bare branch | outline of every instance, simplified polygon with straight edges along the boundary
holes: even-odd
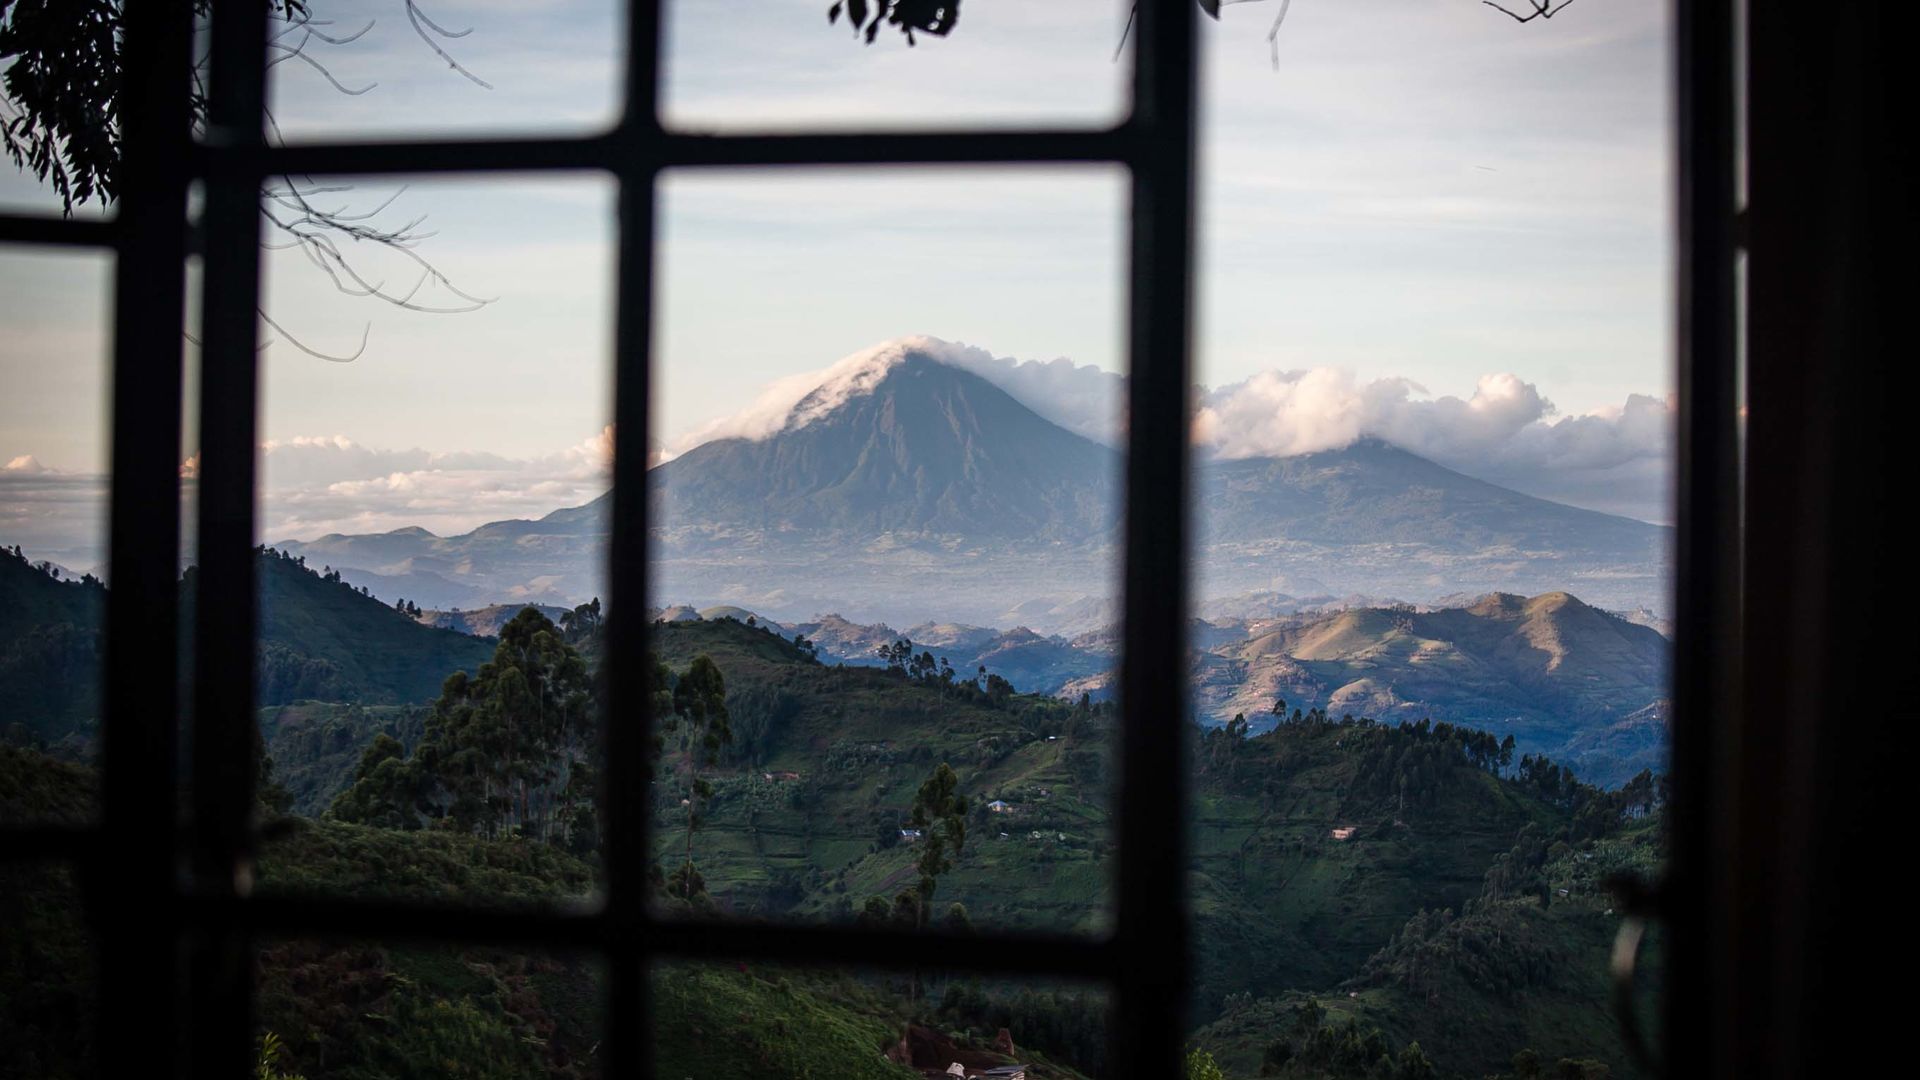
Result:
[[[464,37],[471,32],[471,28],[457,32],[446,30],[435,23],[421,11],[415,0],[405,0],[405,11],[417,34],[450,68],[474,83],[486,89],[493,89],[492,85],[479,77],[463,66],[432,37],[433,33],[450,40]]]
[[[1550,0],[1528,0],[1532,10],[1524,16],[1492,0],[1482,0],[1483,5],[1492,7],[1521,24],[1530,22],[1537,18],[1550,19],[1574,0],[1563,0],[1557,5],[1552,4]]]
[[[282,42],[269,42],[267,47],[283,51],[280,55],[269,60],[266,64],[269,68],[287,59],[299,59],[321,74],[337,91],[350,96],[359,96],[375,88],[379,84],[373,81],[358,89],[349,88],[340,82],[327,67],[304,53],[304,39],[301,46],[289,46]]]
[[[365,352],[370,331],[370,322],[363,328],[363,334],[359,345],[351,355],[341,356],[321,352],[307,345],[276,322],[263,310],[257,310],[259,317],[288,341],[301,351],[322,360],[335,363],[351,363],[360,358]]]
[[[1279,12],[1267,35],[1267,40],[1270,46],[1271,56],[1271,63],[1276,71],[1279,66],[1279,59],[1277,37],[1286,16],[1290,7],[1291,0],[1282,0]]]

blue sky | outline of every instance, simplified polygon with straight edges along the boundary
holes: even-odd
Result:
[[[1306,409],[1368,408],[1439,458],[1539,494],[1658,520],[1665,517],[1665,398],[1671,392],[1666,7],[1655,0],[1576,4],[1553,20],[1520,26],[1472,0],[1298,1],[1280,32],[1277,68],[1264,41],[1274,4],[1233,4],[1204,28],[1198,380],[1212,389],[1220,446],[1259,449],[1259,432]],[[353,364],[325,363],[279,343],[266,357],[267,528],[292,536],[330,527],[391,527],[410,514],[437,531],[559,506],[602,483],[588,449],[607,424],[613,186],[602,177],[517,177],[413,184],[381,218],[394,226],[425,213],[423,254],[487,307],[465,315],[422,315],[339,294],[294,251],[269,257],[268,310],[314,348],[350,353],[367,327],[368,348]],[[668,442],[745,406],[768,381],[820,368],[883,339],[925,333],[1016,358],[1121,371],[1125,190],[1121,173],[1095,169],[690,172],[662,184],[658,424]],[[767,0],[751,4],[669,4],[663,111],[670,124],[705,130],[1106,123],[1126,109],[1126,64],[1113,61],[1125,10],[1110,2],[969,0],[954,36],[909,48],[894,34],[866,47],[824,20],[825,0]],[[425,9],[443,26],[473,33],[443,44],[491,90],[449,71],[414,34],[395,0],[326,0],[331,33],[374,25],[352,45],[311,47],[353,96],[340,94],[297,60],[275,68],[274,113],[286,137],[591,130],[613,120],[623,68],[619,6],[604,0],[433,0]],[[78,486],[105,461],[99,407],[106,280],[97,259],[0,253],[0,466],[25,460],[0,488],[0,526],[18,537],[73,533],[36,493]],[[484,477],[390,456],[418,449],[430,456],[482,452],[517,464]],[[405,291],[413,272],[401,261],[355,252],[366,276]],[[44,192],[0,168],[0,207],[45,205]],[[377,182],[329,198],[371,208],[394,188]]]

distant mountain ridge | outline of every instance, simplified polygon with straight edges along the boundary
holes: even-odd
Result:
[[[1289,711],[1319,708],[1336,718],[1349,713],[1393,723],[1434,719],[1516,736],[1522,753],[1544,753],[1573,767],[1585,781],[1616,786],[1644,768],[1664,769],[1670,644],[1657,631],[1587,604],[1568,593],[1557,592],[1531,597],[1495,593],[1457,607],[1366,606],[1261,619],[1194,620],[1191,625],[1191,691],[1195,714],[1203,723],[1220,724],[1243,713],[1257,733],[1275,725],[1274,704],[1285,699]],[[1024,691],[1103,701],[1112,696],[1120,641],[1113,631],[1064,636],[954,624],[923,624],[900,631],[886,624],[859,624],[833,614],[784,625],[737,607],[662,611],[672,620],[753,620],[784,636],[803,633],[829,662],[880,666],[877,650],[902,638],[950,663],[963,678],[985,669]]]
[[[717,438],[653,469],[648,476],[656,595],[735,603],[791,622],[830,609],[906,626],[934,615],[989,625],[1013,609],[1062,613],[1055,619],[1022,619],[1045,633],[1068,628],[1071,610],[1104,603],[1117,594],[1121,453],[1055,425],[983,377],[906,347],[875,360],[872,369],[800,399],[783,426],[759,438]],[[1199,596],[1269,591],[1282,577],[1314,592],[1431,601],[1447,594],[1570,590],[1612,609],[1662,605],[1669,529],[1549,502],[1479,481],[1376,440],[1296,457],[1202,461],[1194,479]],[[529,519],[495,522],[454,538],[418,530],[284,542],[283,548],[341,569],[348,580],[437,609],[507,603],[571,604],[601,594],[611,498]]]

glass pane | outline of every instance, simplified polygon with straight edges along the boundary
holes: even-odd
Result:
[[[289,18],[277,12],[271,27],[269,101],[273,134],[290,140],[376,136],[416,137],[593,130],[612,125],[620,114],[624,80],[625,5],[608,0],[552,0],[537,4],[463,3],[458,0],[332,0]]]
[[[923,926],[954,922],[1083,932],[1105,925],[1112,858],[1107,820],[1119,468],[1118,328],[1122,187],[1113,171],[891,170],[854,173],[674,175],[663,186],[656,429],[663,439],[649,483],[656,513],[652,567],[666,760],[656,794],[660,869],[669,901],[736,914],[851,920],[873,910]],[[714,726],[708,698],[726,708],[727,733]]]
[[[1110,1074],[1107,1040],[1108,996],[1097,987],[1062,980],[983,978],[927,971],[890,973],[761,965],[677,963],[656,967],[653,973],[654,1018],[651,1042],[658,1075],[695,1077],[848,1075],[878,1079],[908,1076],[1008,1077],[1021,1066],[1027,1076],[1065,1080]]]
[[[1130,5],[1103,0],[1048,4],[968,4],[961,19],[958,3],[939,6],[891,0],[845,4],[824,0],[792,0],[741,7],[677,0],[664,6],[662,117],[671,126],[707,130],[1058,126],[1097,126],[1118,122],[1129,108],[1131,73]],[[927,33],[944,21],[950,33]]]
[[[603,964],[575,954],[480,947],[395,947],[372,943],[296,939],[271,942],[258,949],[256,1053],[263,1077],[519,1077],[586,1078],[600,1075],[597,1049],[603,1037]]]
[[[8,929],[0,939],[0,1032],[7,1046],[0,1076],[73,1078],[97,1075],[96,945],[82,918],[85,907],[75,867],[61,864],[8,863],[0,866],[0,924]]]
[[[0,783],[0,822],[53,821],[75,823],[95,816],[93,763],[101,704],[108,478],[108,300],[111,264],[106,256],[9,247],[0,256],[0,381],[0,526],[0,663],[0,740],[12,783]]]
[[[603,593],[604,533],[579,509],[604,496],[610,481],[611,185],[596,178],[438,182],[406,186],[324,178],[285,198],[395,198],[385,213],[358,224],[379,235],[274,228],[267,275],[260,473],[260,625],[258,685],[265,808],[297,825],[267,849],[261,887],[493,904],[575,897],[591,892],[597,871],[598,619]],[[440,226],[432,238],[409,236],[407,222],[429,212]]]
[[[71,212],[75,218],[101,220],[112,216],[108,204],[93,198],[69,206],[66,199],[51,183],[42,181],[30,172],[15,168],[9,160],[0,163],[0,214],[17,214],[55,216]]]
[[[1238,7],[1207,43],[1196,443],[1194,882],[1199,974],[1196,1040],[1233,1075],[1323,1076],[1389,1055],[1399,1075],[1547,1075],[1637,1076],[1606,1002],[1608,956],[1623,916],[1614,878],[1660,875],[1670,654],[1673,428],[1666,7],[1638,2],[1520,24],[1481,4],[1397,12],[1297,7],[1278,33],[1278,65],[1237,43]]]

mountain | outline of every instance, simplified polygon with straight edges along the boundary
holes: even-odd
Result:
[[[841,537],[899,537],[903,541],[1086,545],[1111,540],[1117,461],[1110,450],[1049,422],[985,379],[918,354],[906,353],[868,392],[829,403],[822,388],[800,401],[787,428],[771,439],[726,438],[707,442],[652,471],[649,484],[669,551],[713,535],[802,535],[816,542]]]
[[[1667,694],[1670,645],[1658,632],[1595,608],[1566,593],[1549,593],[1531,598],[1496,593],[1468,607],[1433,610],[1366,608],[1284,621],[1244,641],[1198,654],[1193,681],[1198,712],[1217,721],[1238,713],[1269,724],[1274,701],[1284,698],[1291,708],[1320,707],[1333,716],[1349,714],[1387,721],[1430,719],[1460,723],[1515,736],[1523,752],[1543,753],[1575,766],[1584,781],[1615,786],[1645,767],[1658,767],[1664,755],[1664,724],[1644,720],[1643,713]],[[1615,732],[1603,740],[1596,730]]]
[[[339,580],[310,570],[291,557],[265,551],[257,559],[259,596],[257,697],[263,707],[310,699],[392,705],[429,701],[438,696],[443,679],[454,670],[474,670],[493,655],[491,641],[425,625]],[[103,657],[101,646],[106,587],[94,579],[62,581],[10,554],[0,558],[0,703],[0,738],[15,742],[65,743],[63,752],[81,754],[99,715]],[[182,579],[183,626],[192,625],[196,570],[190,568]]]
[[[1023,623],[1043,633],[1079,632],[1110,624],[1120,565],[1120,453],[1054,424],[991,382],[909,345],[868,355],[823,381],[759,436],[717,438],[655,468],[648,474],[656,595],[664,602],[699,596],[791,623],[825,610],[908,626],[935,615],[983,625]],[[1198,596],[1210,597],[1286,592],[1327,598],[1355,594],[1428,603],[1445,595],[1569,590],[1609,608],[1664,607],[1669,529],[1534,498],[1470,477],[1374,439],[1295,457],[1201,461],[1195,472]],[[367,536],[332,535],[279,545],[380,594],[439,608],[497,602],[567,604],[600,594],[611,499],[603,498],[531,521],[501,521],[452,538],[411,529]]]
[[[556,622],[570,609],[551,605],[495,604],[473,609],[425,610],[416,619],[425,625],[455,631],[459,633],[479,637],[498,637],[502,626],[527,607],[534,606],[548,619]]]

